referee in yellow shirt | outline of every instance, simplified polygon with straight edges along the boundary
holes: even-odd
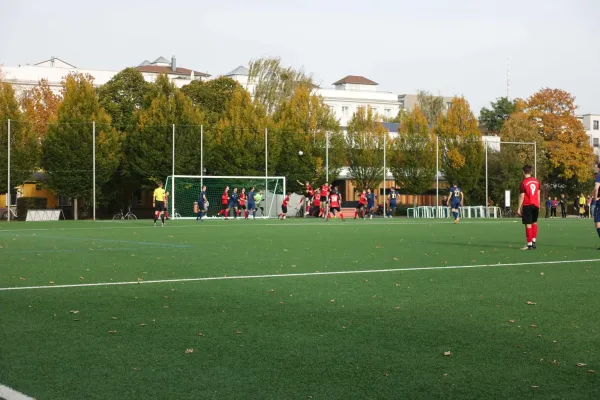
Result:
[[[153,197],[154,217],[154,226],[156,226],[159,214],[161,219],[162,225],[164,228],[165,224],[164,216],[165,204],[165,197],[169,194],[164,190],[162,181],[158,181],[158,187],[154,191]]]

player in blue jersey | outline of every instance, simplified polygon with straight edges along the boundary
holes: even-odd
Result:
[[[247,212],[244,219],[248,219],[250,213],[252,213],[253,219],[255,219],[256,209],[255,194],[254,190],[256,189],[254,187],[250,187],[248,193],[248,205]]]
[[[397,207],[397,201],[398,193],[396,192],[394,187],[391,187],[388,196],[388,202],[387,217],[389,218],[393,218],[393,214],[395,211]]]
[[[594,211],[594,220],[596,229],[600,238],[600,202],[599,204],[600,198],[600,162],[597,166],[597,173],[594,186],[592,198],[595,202],[596,205]],[[600,247],[597,249],[600,250]]]
[[[367,189],[367,195],[366,193],[367,201],[367,212],[369,212],[370,218],[371,219],[373,218],[375,203],[375,199],[376,201],[377,197],[374,192],[371,191],[371,189]]]
[[[232,210],[232,214],[234,217],[234,219],[237,219],[238,205],[238,189],[234,188],[229,198],[229,200],[228,209]]]
[[[459,211],[464,202],[464,195],[461,189],[454,183],[450,190],[449,196],[451,209],[454,219],[454,223],[456,224],[460,222]]]
[[[202,186],[201,191],[199,196],[198,207],[198,214],[196,220],[200,220],[201,221],[204,216],[207,212],[208,208],[208,201],[206,195],[206,186]]]

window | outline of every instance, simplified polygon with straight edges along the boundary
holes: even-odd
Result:
[[[342,106],[342,114],[345,116],[349,115],[348,114],[349,107],[347,106]]]
[[[372,113],[373,115],[377,115],[378,113],[378,109],[376,108],[372,108]]]
[[[446,109],[449,110],[451,109],[452,104],[451,102],[447,102],[446,105]]]
[[[405,107],[405,101],[403,100],[401,100],[399,101],[400,109],[404,109]]]
[[[593,146],[595,147],[599,147],[600,145],[600,138],[593,138]]]
[[[391,117],[391,109],[385,109],[384,111],[385,117]]]
[[[596,130],[600,130],[600,121],[596,120],[594,120],[593,123],[593,129]]]

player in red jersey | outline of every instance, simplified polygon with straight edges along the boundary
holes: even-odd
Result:
[[[248,215],[246,204],[247,197],[245,193],[245,188],[241,188],[241,192],[238,198],[238,208],[237,215],[240,216],[243,209],[244,215],[244,219],[247,219]]]
[[[278,219],[284,220],[286,218],[288,203],[289,205],[290,197],[291,193],[289,191],[284,198],[284,199],[281,206],[282,210],[282,212],[283,213],[279,214]]]
[[[334,219],[336,216],[336,211],[339,212],[340,217],[344,220],[344,216],[342,212],[341,211],[341,204],[342,200],[341,196],[336,189],[330,194],[329,198],[330,204],[330,211],[327,215],[327,220],[333,215]]]
[[[306,181],[304,185],[305,189],[304,198],[300,201],[299,205],[303,205],[301,204],[304,203],[305,208],[305,215],[309,215],[309,211],[315,194],[314,190],[310,182]],[[298,181],[297,180],[298,184],[302,185],[302,182]]]
[[[319,216],[325,217],[328,213],[327,207],[329,198],[329,193],[330,187],[328,183],[328,181],[321,186],[320,193],[320,210],[321,212]]]
[[[320,215],[320,209],[321,205],[320,196],[320,189],[317,188],[315,192],[313,201],[310,210],[310,215],[314,217],[319,217]]]
[[[526,228],[526,233],[527,245],[521,250],[532,250],[536,249],[536,244],[538,228],[537,221],[539,213],[540,203],[540,182],[535,178],[531,176],[532,168],[529,164],[523,167],[523,173],[524,179],[521,183],[520,187],[520,191],[518,211],[518,215],[522,217],[522,221]]]
[[[228,213],[229,193],[228,194],[229,188],[230,187],[226,186],[223,193],[221,197],[222,199],[222,209],[218,212],[218,216],[224,215],[226,220],[228,217]]]
[[[359,197],[359,201],[355,210],[354,218],[355,220],[360,212],[362,218],[364,219],[365,217],[365,211],[367,203],[367,199],[366,190],[363,190],[360,195]]]

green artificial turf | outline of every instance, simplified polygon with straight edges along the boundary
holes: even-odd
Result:
[[[525,229],[516,221],[464,221],[456,226],[447,221],[415,220],[330,221],[289,219],[285,221],[178,221],[154,229],[151,222],[90,222],[4,223],[0,225],[0,288],[54,286],[46,289],[0,290],[0,383],[38,399],[516,399],[600,399],[600,263],[599,240],[590,220],[540,220],[538,251],[521,251]],[[380,270],[406,270],[350,274],[314,274],[326,272]],[[219,277],[219,279],[154,283],[148,281]],[[55,286],[127,282],[135,284],[68,287]],[[224,277],[253,276],[239,280]]]

